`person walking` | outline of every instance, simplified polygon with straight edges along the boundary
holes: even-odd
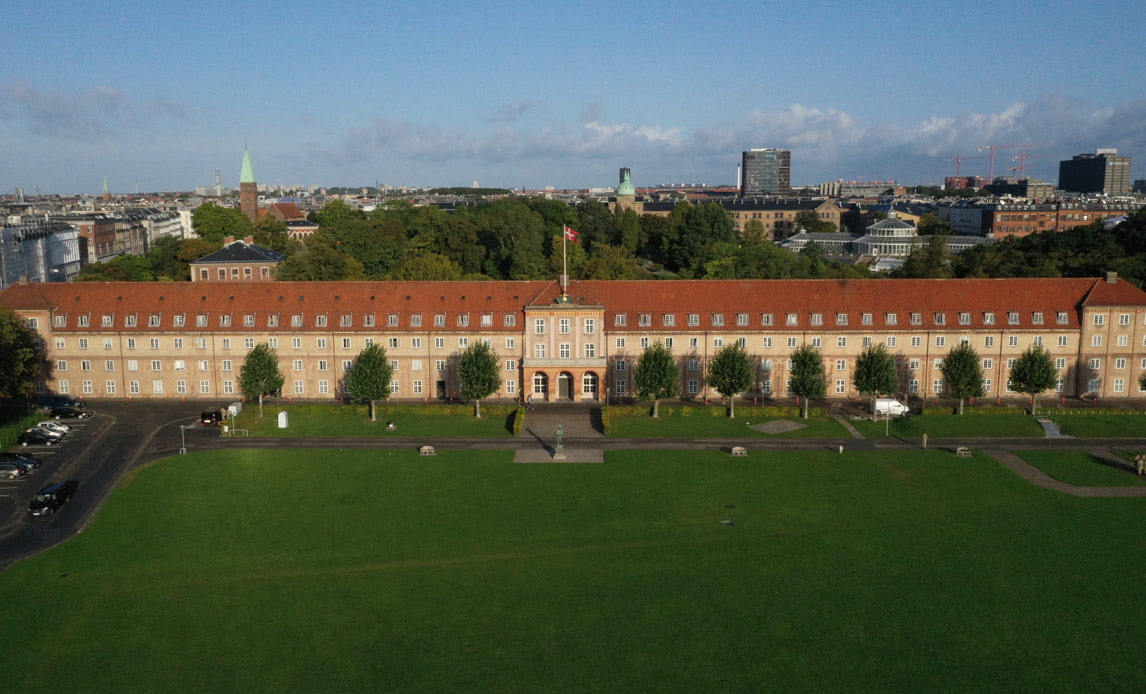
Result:
[[[530,394],[529,394],[527,398],[526,403],[527,410],[532,410],[533,408],[533,397],[532,393]]]

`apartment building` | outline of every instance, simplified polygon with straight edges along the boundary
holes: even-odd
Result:
[[[1016,396],[1007,389],[1008,370],[1027,347],[1042,346],[1052,355],[1059,375],[1055,393],[1113,398],[1141,397],[1137,378],[1146,371],[1146,293],[1110,274],[1096,279],[573,281],[564,293],[554,281],[443,282],[326,282],[15,284],[0,292],[0,305],[17,310],[44,338],[54,369],[44,388],[83,397],[219,399],[238,396],[238,374],[247,351],[265,341],[278,352],[287,398],[340,398],[345,371],[359,352],[372,343],[385,347],[393,368],[392,397],[403,400],[440,400],[457,396],[456,360],[464,348],[481,340],[495,349],[502,367],[502,387],[494,397],[517,399],[532,393],[535,401],[592,401],[633,395],[633,370],[644,348],[656,342],[667,345],[679,363],[682,397],[699,399],[719,397],[704,384],[705,368],[719,349],[737,342],[749,352],[756,378],[745,397],[785,397],[790,353],[804,344],[818,348],[824,357],[829,397],[858,397],[851,383],[855,360],[865,347],[883,343],[898,361],[904,396],[932,397],[945,392],[939,365],[951,346],[969,342],[981,357],[988,398]]]

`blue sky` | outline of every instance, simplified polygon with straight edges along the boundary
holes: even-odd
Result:
[[[862,178],[931,183],[955,172],[948,156],[978,156],[981,144],[1016,145],[996,156],[996,174],[1004,173],[1021,146],[1033,156],[1026,162],[1031,176],[1056,181],[1058,160],[1099,147],[1114,147],[1136,159],[1133,177],[1146,178],[1146,64],[1139,44],[1146,8],[1141,0],[973,4],[904,2],[714,2],[612,3],[472,2],[254,3],[30,2],[10,0],[4,12],[6,57],[0,68],[0,191],[99,192],[105,175],[113,191],[183,190],[212,183],[217,168],[227,186],[237,185],[244,142],[248,142],[259,183],[339,185],[449,185],[585,187],[615,185],[617,168],[630,166],[637,186],[669,182],[733,183],[740,151],[754,146],[791,148],[793,183]],[[964,162],[963,173],[987,175],[986,159]]]

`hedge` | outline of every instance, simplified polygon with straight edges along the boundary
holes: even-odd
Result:
[[[379,403],[376,407],[376,415],[380,420],[383,415],[450,416],[474,416],[473,404],[403,404],[387,405]],[[367,405],[291,404],[293,405],[275,404],[270,410],[286,409],[295,414],[312,415],[352,415],[367,416],[369,411]],[[513,405],[482,405],[482,415],[510,416],[515,413],[520,407]],[[244,409],[257,411],[257,404],[253,405],[247,403]]]
[[[515,437],[520,436],[524,426],[526,415],[526,408],[523,406],[518,406],[514,414],[512,429],[513,434]]]
[[[1012,407],[997,407],[964,407],[964,414],[971,415],[979,414],[986,415],[1026,415],[1030,412],[1026,408]],[[958,407],[936,406],[938,407],[926,407],[922,408],[922,415],[945,415],[958,413]]]
[[[727,406],[696,406],[663,405],[659,406],[659,417],[702,417],[706,416],[719,417],[727,417]],[[753,406],[744,405],[736,407],[737,416],[774,418],[779,417],[802,417],[802,408],[798,406]],[[610,406],[602,408],[602,423],[605,434],[611,435],[611,417],[651,417],[652,405],[633,405],[631,406]],[[823,416],[827,412],[825,408],[811,407],[808,416]]]

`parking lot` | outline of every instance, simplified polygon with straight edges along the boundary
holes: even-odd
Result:
[[[200,428],[196,423],[202,407],[200,403],[138,403],[118,401],[90,401],[87,407],[93,414],[92,418],[60,420],[72,428],[62,440],[50,446],[43,445],[15,446],[11,451],[41,460],[41,467],[16,480],[0,479],[0,569],[17,559],[59,543],[83,528],[124,473],[138,462],[160,455],[177,453],[181,445],[179,424],[196,425],[186,431],[188,449],[218,436],[216,428]],[[73,498],[56,512],[48,516],[32,518],[28,512],[28,505],[35,493],[49,483],[75,479],[79,485]]]

